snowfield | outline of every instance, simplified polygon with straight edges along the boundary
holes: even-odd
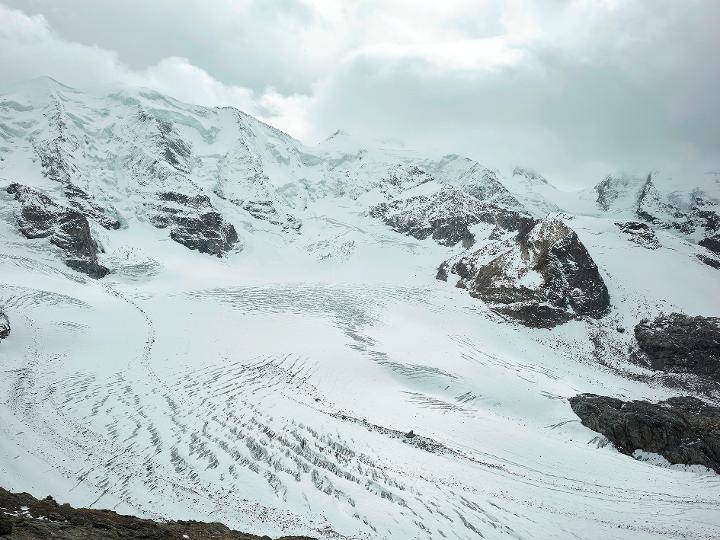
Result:
[[[615,224],[624,215],[571,208],[541,190],[516,199],[537,215],[547,210],[574,230],[597,265],[610,293],[611,311],[601,319],[577,319],[551,329],[529,328],[502,316],[454,284],[434,279],[439,264],[465,249],[397,232],[367,211],[380,201],[436,192],[438,183],[459,186],[481,182],[458,156],[435,161],[398,148],[360,145],[342,133],[312,149],[236,111],[183,105],[147,91],[105,89],[85,93],[42,79],[0,95],[0,306],[13,330],[0,344],[0,486],[91,507],[160,518],[214,521],[257,534],[304,534],[320,538],[710,539],[720,537],[720,476],[699,467],[670,466],[652,455],[627,456],[616,451],[602,436],[582,426],[566,399],[584,391],[627,398],[663,399],[683,392],[661,384],[653,372],[627,362],[638,320],[671,311],[720,316],[719,271],[698,259],[697,236],[657,226],[657,250],[633,243]],[[66,266],[59,248],[44,238],[26,239],[16,228],[17,202],[4,190],[12,181],[38,188],[70,204],[34,150],[40,140],[56,142],[71,177],[103,207],[114,209],[123,225],[111,231],[90,220],[108,276],[95,280]],[[146,217],[160,190],[202,195],[237,231],[239,240],[221,258],[186,248]],[[152,176],[167,148],[155,151],[136,123],[138,109],[170,123],[190,149],[184,167]],[[397,163],[418,165],[432,177],[407,187],[387,172]],[[46,108],[58,106],[66,122],[59,137]],[[512,197],[492,184],[491,199],[515,208]],[[481,243],[492,227],[475,222],[470,229]],[[269,201],[261,218],[248,202]],[[511,193],[519,191],[517,178],[506,181]]]

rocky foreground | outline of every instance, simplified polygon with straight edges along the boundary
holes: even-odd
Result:
[[[112,511],[80,508],[74,508],[68,504],[59,504],[51,497],[39,500],[27,493],[13,493],[0,487],[0,536],[21,540],[54,538],[64,540],[138,539],[153,540],[175,539],[202,540],[208,539],[225,540],[271,540],[266,536],[258,536],[235,531],[219,523],[207,523],[192,521],[178,521],[158,522],[131,516],[120,515]],[[296,536],[287,536],[277,540],[313,540],[308,537]]]

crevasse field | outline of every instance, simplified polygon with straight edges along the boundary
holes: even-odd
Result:
[[[668,466],[658,457],[622,455],[577,420],[566,399],[582,391],[628,398],[663,399],[678,392],[654,383],[651,373],[626,362],[634,325],[642,318],[673,310],[700,315],[719,315],[718,271],[697,261],[698,245],[669,231],[656,231],[662,247],[651,251],[628,241],[613,223],[617,218],[589,210],[580,194],[557,215],[575,230],[597,264],[611,294],[612,312],[600,320],[575,320],[550,330],[528,328],[503,318],[462,290],[434,278],[438,264],[463,250],[397,233],[366,211],[384,195],[372,182],[388,162],[420,159],[408,151],[379,144],[362,154],[375,166],[358,165],[358,145],[341,134],[311,150],[281,133],[243,116],[238,129],[233,111],[186,106],[158,95],[129,90],[82,93],[43,81],[2,96],[19,107],[3,108],[3,123],[17,130],[4,138],[0,177],[0,304],[12,322],[12,333],[0,347],[0,486],[81,505],[152,517],[217,521],[255,534],[305,534],[322,538],[568,538],[720,538],[720,476],[699,467]],[[52,136],[45,103],[60,103],[67,120],[65,140],[80,141],[72,150],[83,187],[108,197],[124,220],[121,230],[97,232],[105,251],[100,258],[113,272],[98,281],[67,268],[46,239],[25,239],[15,227],[15,205],[4,189],[11,181],[52,190],[27,140]],[[137,107],[167,119],[192,146],[194,158],[187,184],[203,191],[238,231],[240,244],[220,259],[185,248],[143,218],[143,201],[156,186],[125,171],[121,156],[148,148],[136,135],[122,136]],[[254,218],[210,189],[222,183],[225,192],[249,190],[232,155],[243,128],[251,133],[245,148],[262,168],[274,195],[303,226],[292,235]],[[330,177],[343,180],[328,190]]]

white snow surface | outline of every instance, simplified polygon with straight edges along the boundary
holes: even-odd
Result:
[[[458,156],[431,158],[382,142],[365,146],[340,133],[313,149],[233,109],[211,109],[183,104],[145,89],[103,89],[83,93],[40,78],[0,95],[0,303],[13,329],[0,348],[0,486],[87,507],[103,507],[154,518],[214,520],[257,535],[305,534],[321,538],[444,538],[589,539],[720,538],[720,476],[689,468],[661,467],[595,444],[598,435],[581,425],[566,399],[583,391],[634,399],[665,399],[679,392],[653,383],[652,374],[626,361],[635,323],[668,311],[720,316],[719,272],[696,259],[702,248],[676,233],[656,231],[662,247],[651,251],[629,241],[614,224],[617,216],[564,208],[561,216],[577,233],[601,271],[611,295],[612,312],[601,320],[577,320],[550,330],[527,328],[503,319],[450,283],[434,280],[438,264],[461,251],[399,234],[369,216],[366,209],[401,189],[383,184],[396,167],[418,166],[435,178],[428,185],[402,187],[428,192],[439,182],[463,186],[469,163]],[[49,119],[58,107],[66,123],[60,143],[75,165],[74,182],[119,213],[124,226],[116,232],[93,228],[106,252],[100,258],[113,272],[97,281],[69,269],[45,239],[26,240],[15,227],[16,204],[3,188],[15,181],[58,195],[58,183],[44,176],[33,143],[58,139]],[[189,250],[146,221],[142,202],[168,185],[187,193],[203,192],[238,231],[241,243],[221,259]],[[172,123],[175,133],[192,146],[187,173],[161,179],[135,174],[127,164],[154,158],[148,136],[135,121],[139,109]],[[303,224],[299,234],[251,217],[244,209],[217,195],[218,189],[238,200],[268,200]],[[548,212],[563,206],[545,199]]]

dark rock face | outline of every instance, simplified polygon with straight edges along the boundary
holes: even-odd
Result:
[[[97,203],[93,197],[83,190],[73,184],[68,183],[65,187],[65,194],[68,198],[70,205],[86,216],[99,224],[106,229],[111,230],[116,230],[121,227],[121,223],[114,208],[106,208]]]
[[[643,320],[636,326],[634,331],[640,349],[645,356],[649,365],[652,369],[678,373],[690,373],[720,381],[720,318],[708,317],[693,317],[677,313],[663,315],[653,320]]]
[[[272,540],[266,536],[258,536],[235,531],[219,523],[208,523],[193,521],[173,521],[161,522],[118,514],[109,510],[74,508],[68,504],[58,504],[50,495],[41,501],[27,493],[12,493],[0,487],[0,507],[3,513],[0,523],[0,534],[11,534],[10,538],[18,540],[38,540],[50,538],[61,540],[113,540],[122,539],[167,540],[183,538],[229,540]],[[299,536],[286,536],[277,540],[313,540],[312,538]]]
[[[711,267],[720,270],[720,259],[712,257],[702,254],[697,255],[698,260]]]
[[[674,464],[699,464],[720,473],[720,408],[709,405],[694,397],[677,397],[656,403],[644,401],[633,401],[625,402],[619,399],[591,394],[581,394],[570,399],[571,407],[581,420],[583,425],[606,436],[622,453],[631,454],[636,450],[658,453]]]
[[[4,313],[0,311],[0,340],[7,338],[9,336],[11,329],[8,317]]]
[[[265,221],[273,225],[280,226],[285,232],[298,232],[301,228],[301,223],[292,215],[278,211],[273,201],[266,200],[264,201],[247,201],[235,202],[250,214],[253,218]]]
[[[26,238],[49,238],[51,243],[60,248],[65,253],[67,266],[95,278],[104,277],[110,271],[98,263],[97,255],[101,250],[92,236],[88,219],[77,210],[60,205],[45,194],[28,187],[14,183],[7,188],[7,192],[13,195],[21,205],[17,221],[19,229]]]
[[[439,190],[429,195],[420,195],[378,204],[370,209],[370,216],[381,219],[396,231],[423,240],[430,237],[441,245],[453,246],[461,242],[464,247],[469,247],[474,244],[475,238],[468,228],[480,223],[488,223],[509,232],[519,230],[532,219],[524,210],[509,208],[502,205],[482,201],[465,191],[449,186],[445,186]]]
[[[628,222],[618,222],[614,224],[627,235],[630,241],[648,249],[657,249],[661,247],[660,243],[657,238],[652,228],[651,228],[645,223],[633,221]]]
[[[449,263],[447,262],[443,262],[438,268],[437,270],[436,277],[437,280],[445,281],[445,283],[448,279]]]
[[[193,250],[214,255],[219,257],[231,249],[238,240],[238,235],[233,225],[227,222],[212,206],[209,198],[205,195],[196,195],[192,196],[175,192],[162,192],[157,195],[163,204],[153,206],[155,213],[151,218],[151,223],[158,228],[170,227],[170,237],[175,241]]]
[[[699,244],[709,250],[716,254],[720,254],[720,234],[714,234],[716,235],[709,236],[700,241]]]
[[[516,319],[526,326],[550,328],[578,316],[602,317],[607,311],[610,303],[609,294],[596,265],[574,231],[557,219],[545,219],[522,231],[514,238],[486,245],[474,253],[461,259],[451,267],[451,272],[460,276],[458,287],[466,288],[471,296],[479,298],[490,304],[493,310]]]

